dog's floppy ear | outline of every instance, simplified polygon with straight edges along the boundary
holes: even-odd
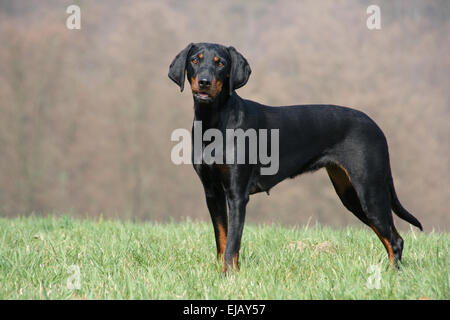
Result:
[[[230,95],[232,94],[233,90],[237,89],[245,85],[247,82],[251,73],[251,69],[246,59],[233,47],[227,47],[231,58],[231,64],[229,80],[229,85]]]
[[[170,65],[168,74],[169,78],[175,82],[180,87],[181,91],[182,92],[184,88],[185,76],[187,56],[193,44],[194,43],[190,43],[187,47],[180,52],[174,59]]]

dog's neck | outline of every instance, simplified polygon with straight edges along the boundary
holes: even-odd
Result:
[[[213,102],[209,103],[200,103],[194,99],[194,121],[202,121],[202,127],[204,131],[210,128],[217,128],[221,121],[221,115],[226,108],[227,108],[229,104],[229,100],[234,98],[235,92],[231,95],[228,94],[228,90],[224,90]]]

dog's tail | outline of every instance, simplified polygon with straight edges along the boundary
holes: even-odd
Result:
[[[402,206],[396,194],[396,193],[391,172],[389,172],[390,177],[389,178],[389,184],[391,199],[391,205],[392,209],[396,214],[397,216],[415,226],[421,230],[422,232],[423,230],[421,223],[410,213]]]

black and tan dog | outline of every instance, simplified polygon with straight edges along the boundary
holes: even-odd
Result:
[[[279,129],[279,171],[272,175],[260,175],[261,163],[253,164],[193,164],[204,187],[207,205],[214,227],[218,258],[224,258],[223,269],[239,268],[238,259],[247,203],[251,194],[268,190],[283,180],[310,171],[325,167],[336,191],[344,206],[375,232],[387,250],[391,264],[396,265],[402,258],[403,242],[393,223],[391,209],[400,217],[422,230],[420,222],[402,207],[396,195],[393,182],[386,139],[380,128],[364,113],[349,108],[331,105],[301,105],[281,107],[271,107],[240,98],[235,90],[245,85],[252,71],[245,58],[232,47],[206,43],[191,43],[177,55],[170,66],[169,76],[183,91],[186,72],[191,86],[194,100],[195,121],[202,121],[202,131],[212,128],[219,130],[225,135],[225,129]],[[227,203],[230,212],[227,216]]]

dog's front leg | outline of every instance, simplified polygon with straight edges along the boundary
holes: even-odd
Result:
[[[223,272],[225,272],[229,269],[239,269],[239,262],[238,264],[240,246],[243,230],[245,218],[246,207],[248,200],[248,195],[242,194],[236,194],[232,192],[227,194],[227,198],[229,209],[228,235],[225,252],[225,257],[223,267]]]
[[[194,165],[195,170],[199,176],[204,188],[205,196],[208,209],[210,214],[214,229],[217,252],[217,259],[221,261],[224,255],[227,239],[228,226],[227,207],[225,192],[216,173],[205,165]]]
[[[220,262],[223,258],[227,241],[228,226],[228,222],[226,202],[226,198],[223,189],[217,187],[211,186],[204,186],[207,205],[212,221],[214,229],[216,245],[217,249],[217,258]]]

